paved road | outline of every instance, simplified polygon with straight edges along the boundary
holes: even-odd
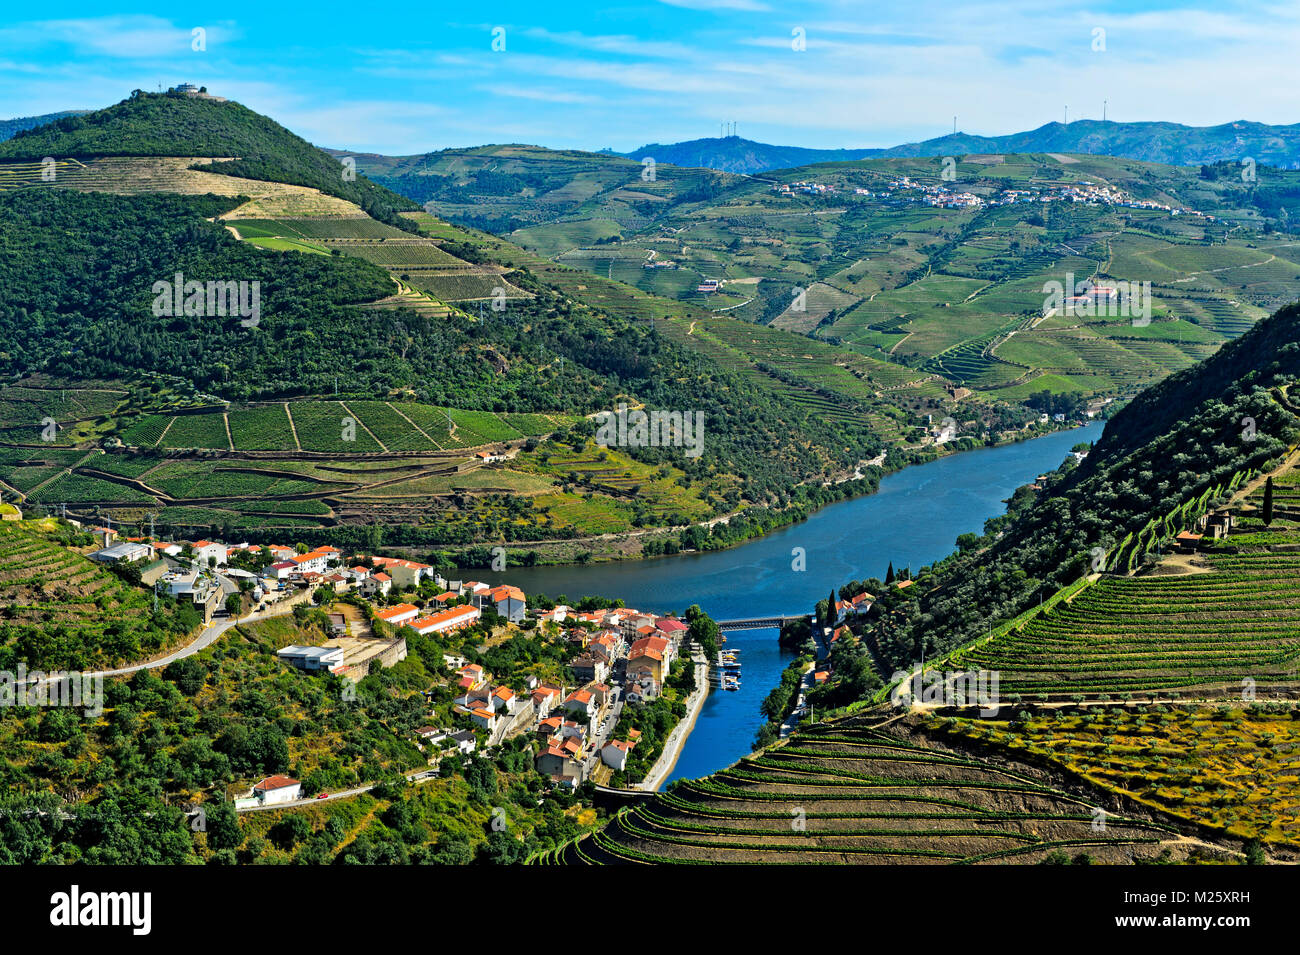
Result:
[[[372,790],[381,784],[374,783],[364,786],[330,793],[324,796],[310,797],[293,801],[266,805],[262,805],[240,808],[236,812],[250,812],[279,810],[300,807],[340,799],[353,797]],[[438,772],[435,768],[407,774],[407,778],[411,783],[419,784],[438,777]]]
[[[262,612],[256,612],[237,619],[223,616],[215,620],[192,642],[161,658],[121,668],[80,674],[82,679],[126,675],[142,670],[164,667],[174,661],[196,654],[212,644],[227,630],[238,623],[247,623],[291,613],[293,606],[310,600],[310,589],[306,589],[292,597],[274,605]],[[42,680],[26,680],[23,685],[47,684],[55,681],[47,678]]]
[[[665,743],[661,754],[645,779],[632,788],[652,791],[656,791],[674,767],[685,740],[693,729],[695,721],[709,692],[708,672],[710,666],[697,647],[692,657],[696,665],[696,691],[690,699],[686,716],[674,727]]]
[[[593,729],[590,742],[591,748],[591,755],[586,762],[585,771],[588,777],[601,762],[600,752],[607,743],[617,727],[618,722],[624,705],[622,696],[621,687],[615,686],[612,691],[616,696],[612,697],[613,701],[608,712],[608,718],[605,731],[601,734],[598,723]]]
[[[779,735],[783,738],[789,735],[799,723],[806,708],[806,694],[813,686],[817,663],[814,660],[802,674],[796,704],[793,710],[780,727]]]

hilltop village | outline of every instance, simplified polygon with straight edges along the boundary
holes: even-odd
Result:
[[[994,194],[983,195],[938,183],[915,180],[907,175],[889,178],[884,187],[853,186],[853,195],[859,199],[871,199],[904,204],[911,203],[940,208],[968,208],[972,209],[1029,203],[1074,203],[1101,204],[1125,208],[1162,211],[1174,216],[1186,214],[1202,218],[1209,222],[1217,221],[1215,216],[1149,199],[1139,199],[1114,186],[1086,181],[1001,189]],[[771,191],[782,196],[808,195],[821,196],[835,196],[839,192],[834,184],[811,181],[775,184]]]

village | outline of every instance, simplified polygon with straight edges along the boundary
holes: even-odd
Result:
[[[524,591],[510,584],[450,579],[431,565],[408,559],[347,553],[334,546],[227,544],[216,541],[163,541],[145,537],[119,538],[110,528],[94,528],[98,548],[86,556],[130,573],[159,594],[192,604],[206,627],[252,622],[305,609],[320,609],[329,621],[323,641],[283,646],[274,654],[285,665],[306,673],[330,673],[353,683],[405,659],[413,636],[440,641],[442,690],[426,691],[430,722],[417,730],[415,745],[427,754],[432,773],[445,756],[471,757],[523,736],[535,752],[534,767],[555,787],[573,791],[587,782],[635,785],[662,777],[675,758],[665,732],[655,734],[654,748],[666,750],[636,777],[628,776],[638,745],[646,746],[646,734],[635,726],[639,712],[661,700],[698,707],[707,691],[704,660],[698,648],[683,647],[691,629],[678,618],[621,607],[572,607],[541,600],[531,607]],[[495,672],[470,659],[515,640],[537,643],[544,649],[531,654],[552,661]],[[282,776],[259,781],[237,807],[246,809],[304,799],[300,781]],[[676,733],[672,742],[679,747],[684,734]]]
[[[898,176],[888,180],[885,188],[853,187],[853,194],[861,199],[876,199],[899,203],[913,203],[939,208],[967,208],[974,209],[1028,203],[1048,203],[1057,202],[1102,204],[1134,209],[1162,211],[1174,216],[1191,215],[1213,222],[1217,217],[1196,210],[1174,206],[1149,199],[1138,199],[1113,186],[1086,181],[1028,188],[1006,188],[990,198],[943,184],[915,180],[908,176]],[[780,196],[809,195],[832,196],[838,192],[833,184],[807,181],[774,185],[771,190]]]

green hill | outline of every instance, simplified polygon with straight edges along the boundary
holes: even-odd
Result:
[[[1098,555],[1140,559],[1133,549],[1137,537],[1154,552],[1157,540],[1185,527],[1190,507],[1201,512],[1241,476],[1271,466],[1300,438],[1300,414],[1287,393],[1300,378],[1300,306],[1288,306],[1206,361],[1147,390],[1108,422],[1105,434],[1077,468],[1072,461],[1038,493],[1023,488],[1012,501],[1010,517],[990,522],[981,545],[944,560],[897,601],[896,613],[875,637],[874,651],[888,670],[908,667],[919,658],[923,641],[928,659],[1008,620],[1099,566]],[[1139,537],[1153,520],[1157,533]]]
[[[656,163],[651,170],[619,157],[508,146],[399,158],[359,156],[360,168],[450,220],[495,231],[539,256],[706,311],[812,338],[890,366],[943,376],[993,401],[1026,402],[1048,411],[1042,392],[1092,397],[1125,396],[1166,375],[1189,367],[1284,303],[1300,298],[1300,253],[1278,226],[1300,212],[1300,173],[1260,166],[1252,183],[1226,164],[1201,169],[1078,154],[1029,153],[937,159],[882,158],[824,163],[749,177]],[[1047,309],[1045,291],[1072,278],[1078,283],[1131,284],[1151,290],[1137,313],[1075,315]]]
[[[398,211],[417,208],[411,203],[360,177],[349,182],[340,163],[267,117],[231,101],[173,93],[152,94],[137,90],[127,99],[111,107],[82,115],[71,115],[20,133],[0,144],[0,159],[38,161],[45,157],[85,159],[108,156],[161,156],[236,157],[236,162],[216,164],[208,171],[311,187],[356,203],[375,218],[400,226]]]
[[[6,140],[20,132],[34,128],[67,117],[86,114],[89,110],[70,110],[28,117],[21,117],[5,120],[0,120],[0,141]]]

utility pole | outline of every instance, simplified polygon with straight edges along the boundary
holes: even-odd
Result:
[[[1107,110],[1107,103],[1108,101],[1104,99],[1103,102],[1103,122],[1107,121],[1106,120]]]
[[[1068,104],[1064,108],[1064,124],[1068,126]]]
[[[953,134],[956,135],[957,131],[957,118],[954,114],[953,121]]]

